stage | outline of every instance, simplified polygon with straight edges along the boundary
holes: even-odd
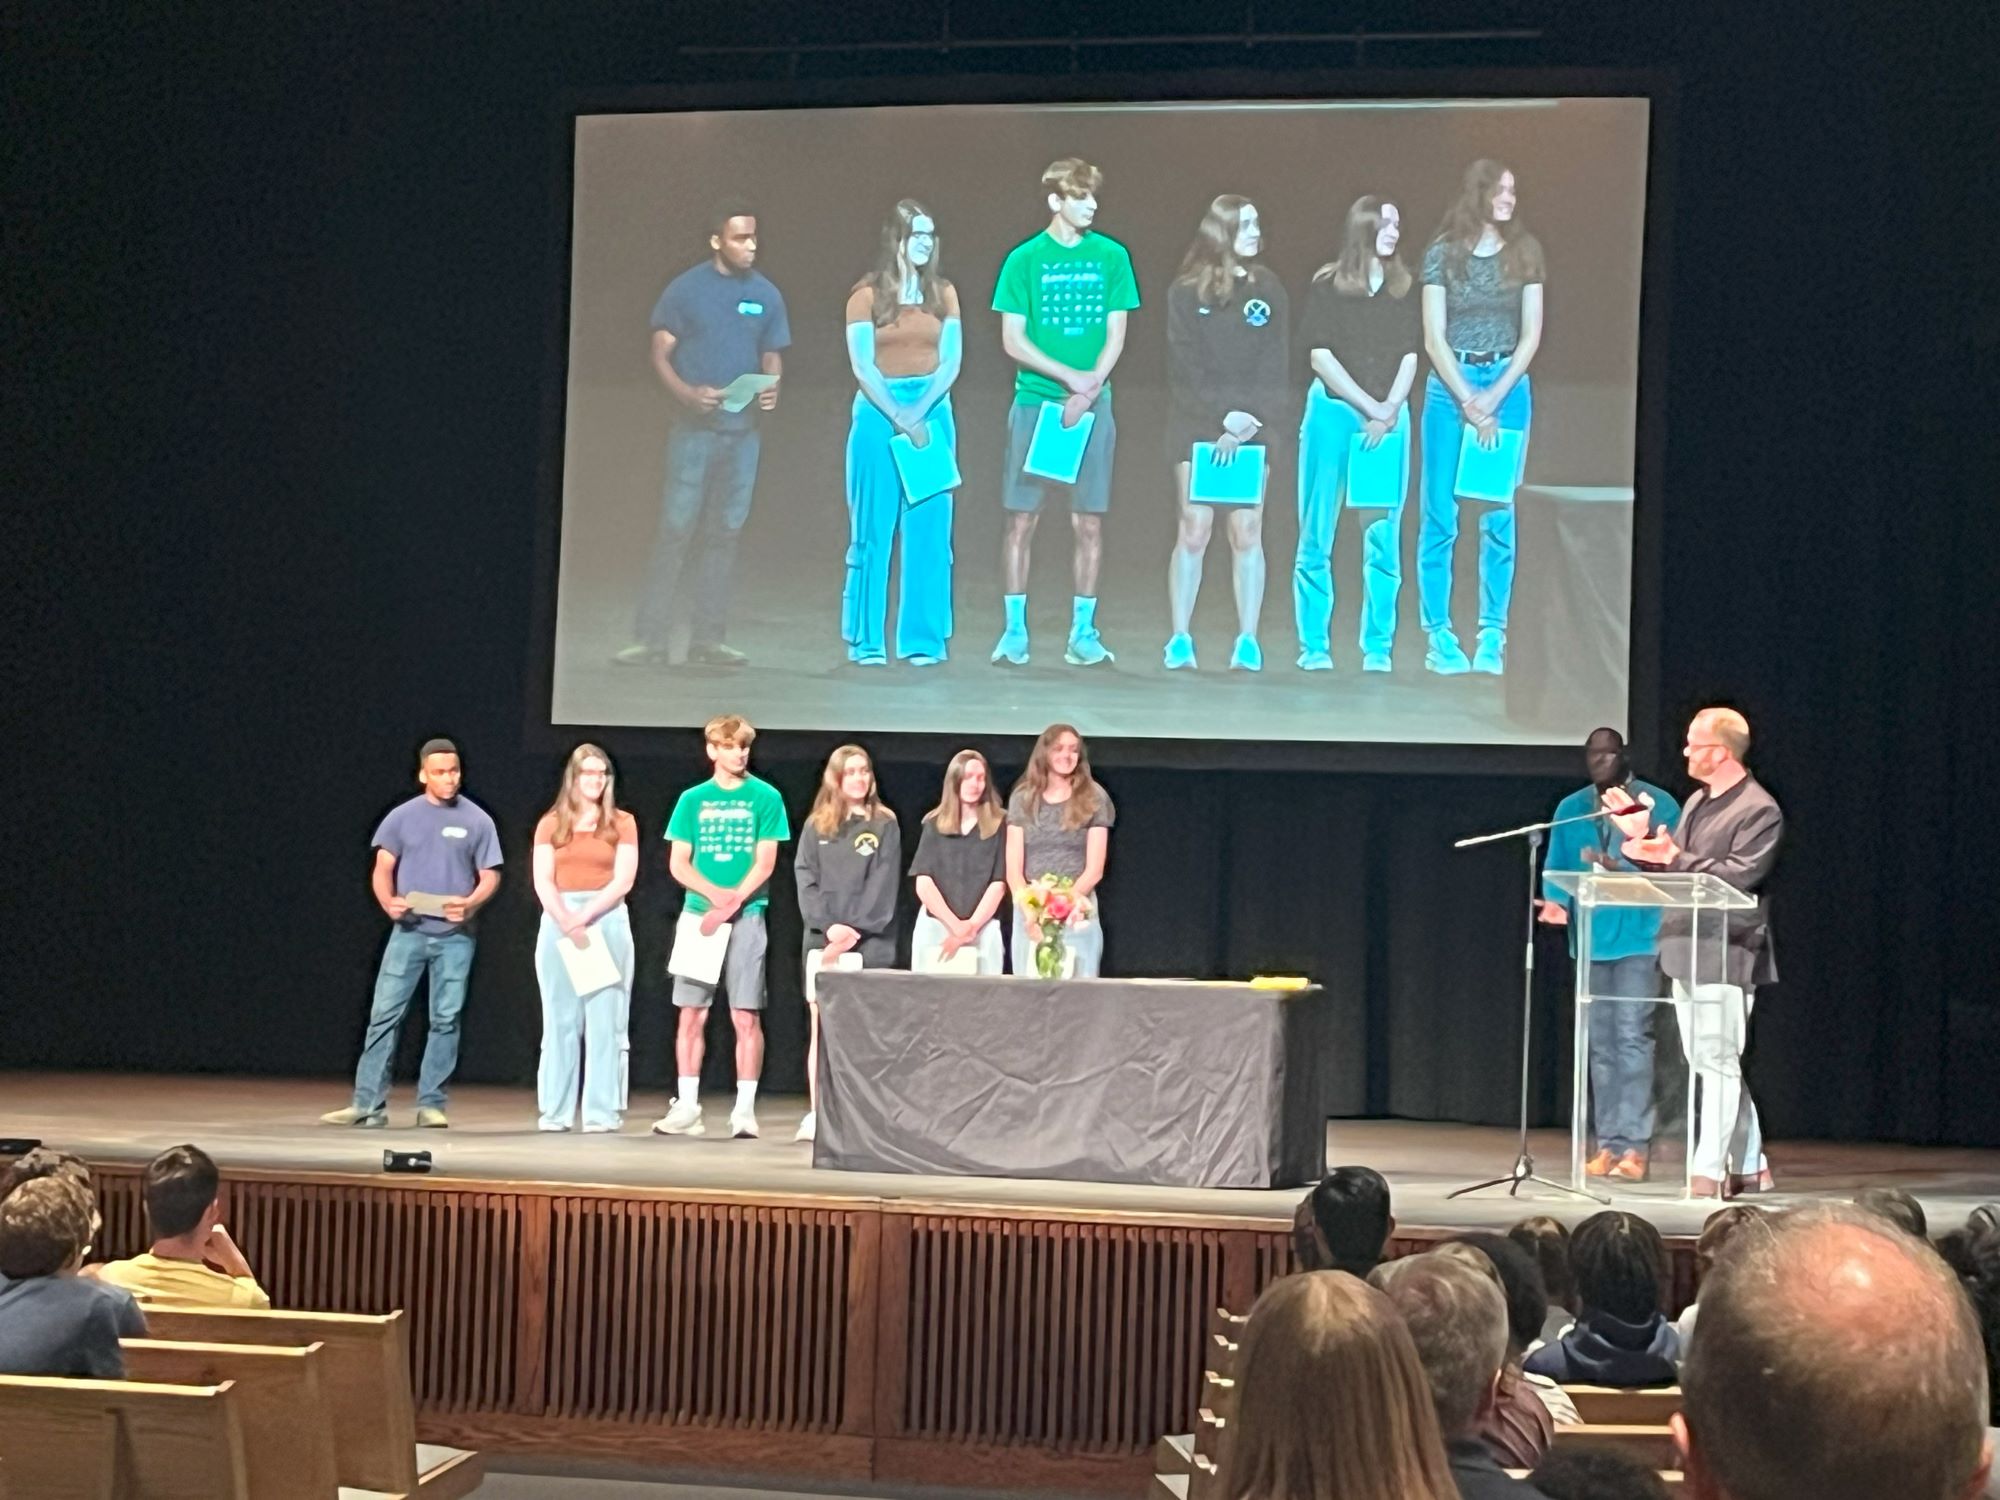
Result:
[[[318,1126],[317,1115],[346,1101],[346,1081],[6,1073],[0,1079],[0,1136],[34,1136],[96,1164],[106,1258],[145,1248],[137,1171],[161,1147],[189,1140],[214,1154],[226,1175],[230,1229],[280,1307],[406,1314],[424,1440],[509,1452],[601,1458],[747,1477],[783,1474],[897,1483],[1138,1492],[1158,1436],[1192,1429],[1207,1315],[1216,1305],[1247,1309],[1263,1285],[1290,1269],[1289,1223],[1300,1194],[814,1171],[808,1146],[791,1141],[804,1101],[760,1099],[761,1140],[726,1137],[727,1097],[712,1097],[705,1138],[652,1137],[664,1093],[635,1094],[624,1133],[608,1137],[539,1133],[528,1089],[469,1087],[453,1091],[450,1130],[415,1130],[405,1088],[384,1131]],[[1397,1254],[1470,1228],[1500,1228],[1533,1211],[1578,1221],[1599,1205],[1542,1189],[1514,1200],[1502,1190],[1447,1201],[1448,1191],[1512,1166],[1513,1131],[1445,1124],[1330,1120],[1328,1162],[1374,1165],[1393,1185]],[[1770,1149],[1787,1204],[1892,1183],[1917,1193],[1940,1231],[2000,1194],[2000,1152],[1779,1142]],[[1693,1293],[1692,1238],[1708,1209],[1652,1184],[1618,1196],[1669,1236],[1673,1303]],[[384,1149],[432,1151],[431,1175],[384,1174]],[[1530,1143],[1545,1175],[1563,1175],[1565,1136],[1538,1131]]]

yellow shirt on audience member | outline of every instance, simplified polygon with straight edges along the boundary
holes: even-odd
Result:
[[[201,1263],[160,1258],[147,1251],[133,1258],[107,1263],[100,1270],[102,1279],[129,1290],[142,1304],[229,1307],[263,1310],[271,1306],[269,1297],[252,1277],[232,1277]]]

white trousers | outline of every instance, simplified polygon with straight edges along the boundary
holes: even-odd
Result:
[[[1722,1181],[1733,1162],[1736,1173],[1752,1176],[1766,1168],[1762,1135],[1756,1106],[1743,1079],[1741,1063],[1754,996],[1754,988],[1727,984],[1688,985],[1676,978],[1673,992],[1683,1051],[1700,1086],[1691,1174]]]
[[[928,912],[920,910],[916,916],[912,934],[912,969],[916,972],[925,972],[929,966],[929,961],[946,936],[944,925]],[[982,975],[997,975],[1004,972],[1004,954],[1001,927],[997,918],[990,918],[978,931],[973,945],[978,964],[977,972]]]

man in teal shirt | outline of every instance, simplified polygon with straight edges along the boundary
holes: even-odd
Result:
[[[738,715],[723,715],[704,726],[705,749],[715,775],[680,795],[667,825],[670,873],[686,892],[681,923],[694,920],[704,938],[729,925],[719,987],[726,992],[735,1033],[737,1100],[729,1118],[732,1136],[753,1139],[759,1134],[754,1107],[765,1047],[760,1018],[765,1002],[766,906],[779,843],[790,836],[781,794],[747,769],[756,730]],[[653,1131],[668,1135],[702,1135],[705,1131],[698,1093],[708,1013],[718,986],[675,974],[672,998],[677,1009],[677,1098]]]
[[[1588,1175],[1643,1182],[1655,1123],[1653,1101],[1653,1005],[1601,997],[1617,996],[1649,1001],[1661,995],[1661,975],[1657,957],[1659,914],[1654,909],[1613,907],[1593,913],[1588,991],[1600,1000],[1589,1008],[1589,1063],[1594,1121],[1599,1149],[1586,1166]],[[1622,737],[1615,729],[1599,728],[1585,742],[1585,760],[1591,783],[1566,797],[1557,805],[1546,864],[1541,920],[1556,926],[1572,924],[1572,900],[1546,879],[1549,874],[1598,868],[1636,870],[1619,850],[1626,837],[1607,818],[1561,823],[1565,819],[1584,819],[1602,809],[1606,795],[1617,791],[1616,806],[1635,798],[1650,801],[1654,824],[1670,829],[1679,821],[1679,803],[1663,789],[1633,776]],[[1577,936],[1572,925],[1568,943],[1576,957]]]
[[[991,660],[1021,666],[1028,662],[1027,587],[1032,538],[1046,490],[1067,490],[1074,535],[1074,611],[1064,660],[1085,667],[1114,660],[1100,638],[1095,616],[1102,551],[1102,522],[1109,503],[1116,435],[1108,379],[1123,350],[1128,312],[1140,303],[1127,249],[1093,229],[1102,172],[1088,162],[1073,158],[1054,161],[1041,176],[1051,217],[1050,226],[1010,252],[1000,272],[991,304],[1002,316],[1003,348],[1018,366],[1002,495],[1009,519],[1002,546],[1005,626]],[[1057,409],[1062,427],[1073,428],[1089,414],[1091,425],[1074,482],[1064,484],[1026,471],[1037,423],[1050,405]]]

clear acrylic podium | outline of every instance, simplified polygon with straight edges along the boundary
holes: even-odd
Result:
[[[1572,1186],[1601,1198],[1600,1188],[1620,1185],[1616,1179],[1587,1179],[1584,1170],[1591,1127],[1590,1024],[1592,1005],[1674,1006],[1685,1039],[1687,1013],[1677,1007],[1719,1002],[1701,998],[1705,986],[1727,983],[1729,912],[1754,910],[1757,901],[1714,875],[1592,869],[1584,872],[1545,872],[1546,881],[1572,898],[1576,942],[1574,1071],[1570,1165]],[[1592,922],[1597,911],[1648,907],[1661,913],[1660,950],[1671,949],[1686,975],[1682,986],[1688,999],[1676,999],[1663,977],[1660,995],[1648,999],[1591,993]],[[1696,1118],[1694,1069],[1685,1066],[1684,1150],[1680,1186],[1681,1197],[1690,1197]],[[1654,1066],[1656,1077],[1662,1065],[1661,1027],[1655,1026]]]

